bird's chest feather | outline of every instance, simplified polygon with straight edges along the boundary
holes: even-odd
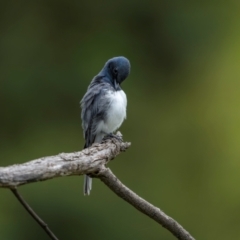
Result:
[[[110,102],[105,124],[108,129],[109,132],[112,132],[119,128],[123,121],[126,117],[126,112],[127,100],[125,92],[121,90],[119,91],[109,92],[108,94],[109,100]]]

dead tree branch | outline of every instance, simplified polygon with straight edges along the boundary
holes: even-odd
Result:
[[[0,187],[10,188],[14,188],[18,186],[33,182],[42,181],[57,177],[77,175],[89,174],[100,171],[109,161],[113,159],[121,152],[125,151],[130,145],[130,143],[125,143],[113,138],[105,141],[101,144],[95,144],[91,147],[83,150],[79,152],[67,153],[62,153],[55,156],[44,157],[21,164],[14,165],[5,167],[0,167]]]
[[[140,197],[135,193],[120,182],[110,169],[105,167],[108,162],[116,157],[119,153],[124,151],[130,147],[130,143],[125,143],[114,138],[112,139],[107,139],[100,144],[96,144],[89,148],[79,152],[69,153],[62,153],[55,156],[45,157],[21,164],[18,164],[6,167],[0,167],[0,187],[5,188],[10,188],[18,199],[20,201],[18,194],[14,190],[18,186],[33,182],[46,180],[57,177],[67,176],[88,174],[99,179],[103,182],[115,193],[120,197],[129,203],[141,212],[145,214],[160,224],[180,240],[195,240],[181,225],[172,218],[168,216],[161,210]],[[45,223],[44,224],[40,226],[43,227]]]
[[[112,172],[109,168],[103,168],[97,175],[97,177],[101,179],[101,181],[105,183],[113,192],[133,206],[137,209],[151,218],[160,224],[165,228],[167,229],[175,236],[180,240],[194,240],[194,238],[176,221],[172,218],[168,216],[161,210],[145,200],[139,196],[120,182],[120,181]]]

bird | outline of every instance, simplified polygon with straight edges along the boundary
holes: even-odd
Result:
[[[85,94],[80,102],[83,133],[85,141],[84,148],[88,148],[94,143],[100,143],[104,137],[114,137],[114,133],[121,125],[126,118],[127,98],[125,93],[121,87],[122,82],[127,78],[130,73],[130,61],[126,57],[120,56],[118,57],[114,57],[108,60],[100,71],[92,80],[89,85]],[[84,175],[84,185],[83,189],[84,195],[89,195],[92,188],[92,179],[89,175]]]

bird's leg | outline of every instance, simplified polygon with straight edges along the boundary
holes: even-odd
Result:
[[[110,139],[114,138],[117,139],[117,140],[122,142],[123,141],[121,136],[111,133],[110,133],[106,135],[105,135],[103,139],[104,140]]]

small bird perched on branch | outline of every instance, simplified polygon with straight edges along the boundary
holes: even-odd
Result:
[[[80,103],[82,109],[81,116],[85,142],[84,148],[88,148],[94,143],[100,143],[105,136],[114,137],[113,132],[119,128],[126,117],[126,112],[127,100],[126,95],[119,85],[127,78],[130,72],[130,63],[128,59],[122,56],[110,59],[106,62],[102,70],[94,77],[89,86],[86,93]],[[89,195],[92,188],[92,178],[86,175],[84,177],[84,195]]]

